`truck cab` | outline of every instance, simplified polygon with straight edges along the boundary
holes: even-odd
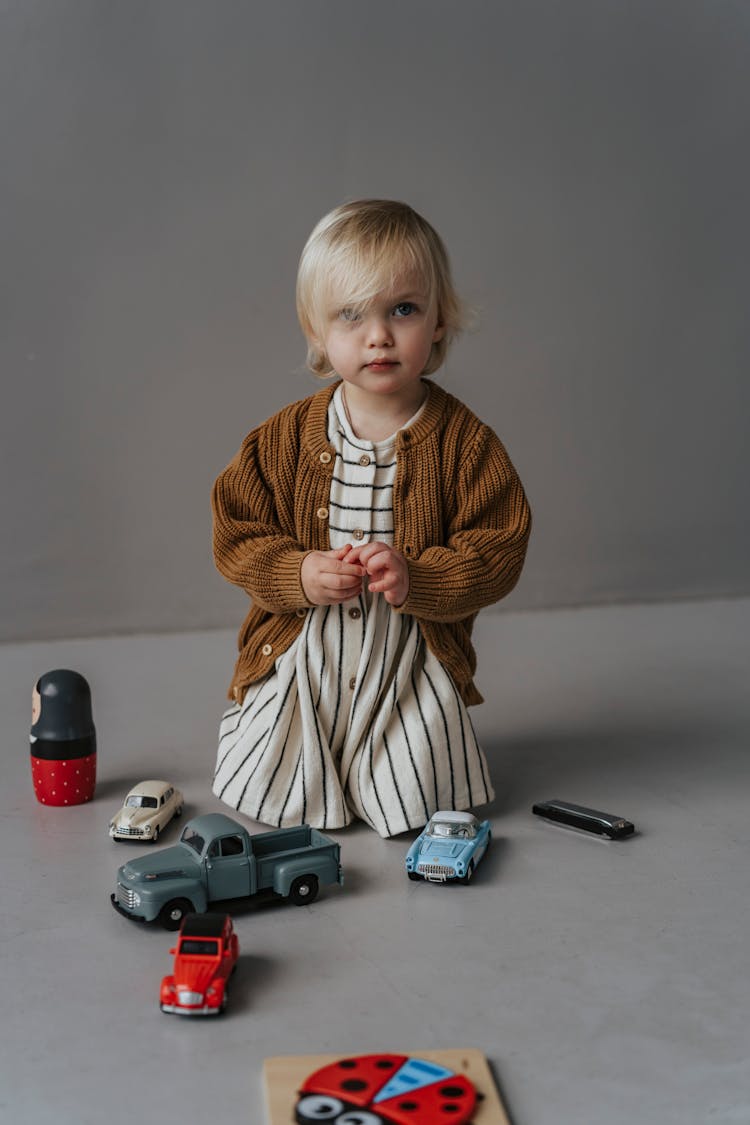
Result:
[[[250,838],[242,831],[216,837],[207,847],[205,861],[207,886],[210,901],[250,895],[256,891],[255,862],[250,843]]]

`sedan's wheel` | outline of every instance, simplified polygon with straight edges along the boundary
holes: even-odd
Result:
[[[183,899],[175,899],[167,903],[159,913],[158,920],[162,927],[170,931],[175,931],[179,929],[183,920],[185,915],[193,911],[193,905],[189,900]]]
[[[332,1122],[344,1109],[344,1103],[332,1096],[314,1094],[303,1096],[296,1106],[295,1120],[300,1125],[314,1125],[319,1122]]]
[[[300,905],[311,903],[317,897],[318,889],[318,878],[314,875],[305,875],[299,877],[293,881],[289,893],[289,900],[296,905]]]
[[[159,838],[160,832],[158,824],[154,829],[152,840],[152,844],[156,844]]]

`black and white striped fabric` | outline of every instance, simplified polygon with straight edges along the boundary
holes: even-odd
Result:
[[[469,715],[447,671],[427,648],[415,618],[394,612],[384,599],[365,590],[360,596],[338,605],[310,609],[301,636],[276,662],[274,672],[250,688],[241,707],[233,706],[222,717],[213,792],[231,806],[261,823],[282,826],[303,823],[336,830],[358,816],[385,838],[423,825],[436,809],[464,809],[491,801],[493,794],[485,758],[476,741]],[[358,438],[350,428],[340,386],[329,405],[328,436],[336,452],[329,507],[330,547],[372,541],[393,542],[392,492],[396,466],[395,436],[375,444]]]

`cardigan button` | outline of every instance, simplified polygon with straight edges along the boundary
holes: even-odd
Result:
[[[304,618],[307,612],[304,608],[300,608],[296,610],[296,616],[299,618]]]
[[[362,454],[359,459],[359,465],[365,467],[370,465],[371,461],[370,457],[366,454]]]
[[[328,518],[329,512],[328,508],[322,507],[317,510],[317,516],[320,520],[324,520]]]
[[[363,539],[365,534],[364,530],[360,528],[355,528],[352,533],[353,538],[358,541]]]
[[[356,677],[352,676],[349,681],[349,686],[350,690],[354,690],[354,689],[356,685]]]
[[[348,611],[349,617],[354,620],[359,619],[361,615],[361,610],[357,608],[353,608]]]
[[[325,451],[320,454],[319,459],[321,463],[326,464],[330,463],[332,459],[331,452]]]
[[[267,657],[271,655],[273,651],[273,648],[271,644],[265,643],[261,649],[262,655]]]

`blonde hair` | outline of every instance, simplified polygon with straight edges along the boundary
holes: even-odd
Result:
[[[408,205],[397,201],[371,199],[352,201],[336,208],[320,220],[309,237],[300,258],[296,293],[298,318],[308,343],[307,364],[315,374],[324,377],[334,374],[320,339],[333,301],[362,310],[378,293],[395,286],[405,273],[415,273],[426,287],[437,313],[438,324],[445,329],[442,338],[433,344],[424,373],[429,375],[441,366],[450,343],[465,325],[466,312],[452,282],[449,260],[444,244],[432,226]]]

